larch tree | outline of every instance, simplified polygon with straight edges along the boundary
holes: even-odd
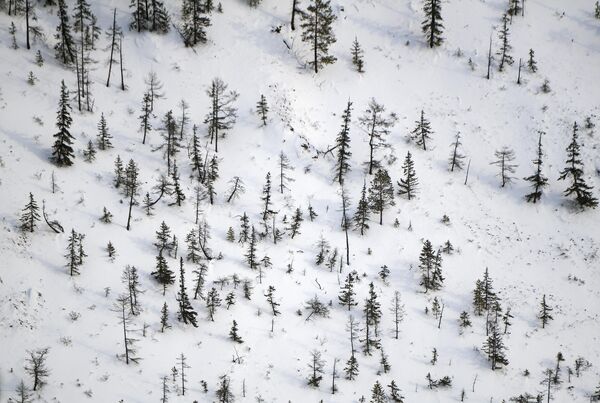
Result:
[[[72,146],[74,138],[69,131],[72,123],[71,113],[70,115],[71,108],[69,101],[69,92],[63,80],[61,83],[61,90],[59,102],[59,107],[56,124],[58,131],[54,136],[55,140],[52,150],[52,160],[59,166],[69,166],[73,164],[72,159],[75,158]]]
[[[237,110],[233,104],[240,95],[234,91],[227,91],[228,86],[219,78],[213,79],[210,87],[207,91],[211,104],[209,113],[205,117],[204,123],[208,125],[208,133],[207,135],[210,139],[210,143],[215,145],[215,152],[218,152],[218,144],[219,136],[225,137],[226,131],[232,129],[237,119]]]
[[[441,0],[424,0],[423,9],[425,16],[425,18],[422,23],[422,30],[425,36],[428,46],[431,48],[439,46],[443,43],[444,39],[442,35],[444,27],[442,23],[441,8]]]
[[[568,158],[567,159],[565,168],[560,173],[559,180],[566,180],[568,177],[571,181],[571,185],[563,192],[565,196],[575,195],[575,201],[580,208],[594,208],[598,205],[598,201],[592,194],[593,187],[589,185],[585,182],[583,168],[583,163],[580,157],[580,147],[578,139],[578,126],[576,121],[573,126],[573,132],[571,142],[566,149]]]
[[[397,117],[395,113],[385,114],[385,107],[381,104],[377,103],[375,99],[371,98],[363,116],[359,118],[359,122],[362,128],[367,132],[369,139],[369,152],[368,171],[369,175],[373,174],[373,170],[380,166],[380,161],[375,155],[376,149],[387,147],[387,138],[390,134],[390,130],[397,121]]]
[[[500,167],[500,173],[496,175],[501,178],[501,187],[505,187],[507,184],[511,184],[514,178],[512,175],[515,171],[517,165],[511,162],[515,160],[515,155],[513,150],[505,146],[501,149],[495,152],[495,157],[498,159],[494,161],[490,164]]]
[[[112,70],[113,65],[117,63],[117,58],[116,53],[120,53],[121,40],[120,40],[123,34],[121,28],[117,25],[116,20],[116,16],[117,12],[116,7],[113,11],[113,21],[111,26],[106,32],[106,36],[111,41],[107,49],[110,49],[110,55],[108,63],[108,74],[106,84],[107,88],[110,86],[110,82]]]
[[[279,155],[279,160],[278,158],[279,166],[279,183],[280,193],[284,194],[283,193],[284,189],[289,189],[289,183],[295,181],[289,174],[289,172],[294,170],[294,167],[290,163],[289,159],[282,150]]]
[[[460,170],[464,169],[463,168],[463,161],[465,157],[460,151],[460,148],[462,145],[460,133],[457,133],[454,141],[451,145],[451,154],[449,158],[449,169],[452,173],[455,169]]]
[[[313,56],[309,64],[313,69],[316,74],[324,65],[333,64],[337,59],[329,53],[329,48],[336,40],[333,30],[332,24],[337,18],[333,13],[329,0],[311,0],[311,4],[307,8],[301,15],[302,40],[310,45]]]

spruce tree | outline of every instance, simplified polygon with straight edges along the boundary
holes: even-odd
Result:
[[[354,283],[355,281],[354,275],[352,273],[348,273],[348,274],[338,296],[339,304],[347,307],[348,311],[350,311],[352,307],[358,305],[357,301],[355,299]]]
[[[385,108],[382,104],[378,104],[374,98],[371,98],[363,116],[359,118],[359,122],[363,129],[368,133],[369,139],[369,153],[368,172],[370,176],[375,168],[380,167],[380,161],[375,155],[376,150],[387,147],[387,138],[390,134],[390,130],[397,121],[397,117],[393,112],[385,116]]]
[[[388,386],[390,390],[390,395],[389,397],[392,402],[397,403],[403,403],[404,401],[404,396],[401,395],[401,391],[399,387],[396,384],[394,380],[392,380],[390,384]]]
[[[595,4],[594,15],[594,16],[596,19],[600,19],[600,1],[597,0]],[[600,397],[600,388],[599,386],[599,390],[597,393]]]
[[[229,333],[229,338],[235,342],[238,343],[243,343],[243,340],[240,335],[239,337],[238,330],[238,326],[236,321],[234,320],[233,319],[233,323]]]
[[[384,390],[382,386],[377,380],[372,389],[372,393],[370,403],[386,403],[388,400]]]
[[[105,150],[113,147],[111,141],[112,137],[108,130],[106,121],[103,113],[102,112],[98,127],[97,142],[99,150]]]
[[[152,117],[150,92],[145,92],[143,97],[141,113],[138,118],[140,122],[140,129],[143,133],[143,137],[142,144],[145,144],[147,135],[149,134],[152,129],[152,125],[150,119]]]
[[[221,300],[217,291],[214,287],[207,293],[206,300],[206,305],[209,315],[209,319],[214,322],[214,316],[217,306],[218,308],[221,304]]]
[[[58,0],[58,8],[59,24],[56,29],[55,39],[57,40],[55,47],[54,46],[56,58],[65,65],[69,66],[76,61],[75,43],[72,37],[67,7],[65,0]]]
[[[32,193],[30,191],[29,196],[29,201],[23,209],[23,213],[20,220],[22,222],[20,227],[23,232],[29,232],[33,233],[36,227],[36,221],[40,221],[39,208],[34,198]]]
[[[358,328],[358,324],[352,315],[350,315],[347,324],[346,329],[349,333],[349,337],[351,350],[351,355],[344,369],[345,374],[345,378],[349,380],[354,380],[359,372],[359,365],[355,355],[356,350],[355,347],[355,343],[357,338]]]
[[[499,32],[499,38],[501,43],[501,47],[497,53],[498,56],[500,56],[499,71],[503,71],[506,64],[507,65],[512,65],[514,61],[510,54],[512,47],[509,43],[509,38],[510,32],[508,27],[509,19],[507,14],[505,13],[502,18],[502,26]]]
[[[263,206],[262,219],[265,223],[270,216],[273,212],[271,205],[271,173],[267,172],[265,179],[265,184],[263,188],[261,199]]]
[[[533,160],[535,167],[535,173],[528,177],[524,178],[527,181],[531,182],[532,192],[527,194],[525,197],[528,202],[536,203],[537,201],[541,199],[544,187],[548,186],[548,179],[543,175],[542,170],[543,159],[542,140],[542,135],[546,133],[539,131],[539,138],[538,143],[537,158]]]
[[[80,262],[78,255],[79,234],[73,229],[68,239],[67,253],[64,257],[67,259],[67,267],[69,271],[69,275],[72,276],[80,274],[79,270]]]
[[[494,152],[497,159],[490,164],[496,165],[500,168],[500,172],[497,176],[501,177],[501,187],[505,187],[506,184],[511,184],[514,178],[510,175],[515,172],[517,165],[512,163],[515,158],[514,151],[506,146],[501,149]]]
[[[161,332],[164,333],[165,329],[171,328],[168,321],[169,318],[168,307],[166,302],[165,301],[161,309],[161,316],[160,320],[161,328]]]
[[[59,109],[57,113],[57,118],[56,125],[59,131],[54,135],[55,141],[52,151],[52,160],[59,166],[69,166],[73,164],[72,159],[75,157],[71,146],[74,139],[69,130],[72,123],[72,119],[70,113],[71,107],[69,103],[69,92],[63,80],[61,82],[61,92],[59,102]]]
[[[383,212],[387,207],[395,205],[394,200],[394,194],[393,185],[388,173],[385,169],[378,169],[371,183],[369,190],[369,206],[372,211],[379,214],[379,224],[383,225]]]
[[[533,73],[537,72],[537,63],[534,58],[535,53],[533,49],[530,49],[529,52],[529,58],[527,64],[529,70]]]
[[[177,294],[177,301],[179,305],[178,319],[185,324],[190,324],[195,327],[197,327],[197,319],[196,321],[197,312],[195,312],[189,300],[185,283],[184,272],[183,257],[180,257],[180,279],[179,277],[180,286],[179,290]]]
[[[364,52],[361,47],[356,36],[352,45],[351,51],[352,59],[352,63],[360,74],[364,72]]]
[[[350,128],[352,104],[349,100],[347,106],[342,115],[343,122],[342,127],[336,138],[336,143],[335,147],[337,150],[337,159],[334,172],[335,174],[335,180],[341,185],[343,185],[345,175],[350,169],[349,160],[352,154],[349,150],[350,148]]]
[[[270,285],[267,290],[266,294],[264,294],[271,308],[273,316],[276,316],[280,314],[280,312],[277,308],[280,304],[275,301],[274,293],[275,291],[275,287],[271,285]]]
[[[424,287],[426,293],[431,289],[435,289],[433,279],[435,267],[435,261],[436,257],[433,251],[432,245],[430,241],[426,240],[423,245],[421,253],[419,257],[419,268],[422,272],[420,285]]]
[[[163,290],[163,295],[165,295],[166,289],[168,285],[174,284],[175,280],[175,276],[173,272],[169,268],[166,260],[163,255],[163,250],[161,249],[156,259],[156,270],[153,272],[151,274],[160,285],[161,283]]]
[[[583,164],[580,158],[580,146],[578,140],[578,126],[576,121],[573,126],[573,133],[571,142],[566,149],[568,158],[566,162],[566,166],[560,173],[559,180],[566,180],[568,177],[571,181],[571,184],[564,192],[565,197],[575,193],[575,200],[580,208],[594,208],[598,205],[598,201],[592,194],[593,187],[587,184],[584,179]]]
[[[96,150],[92,141],[93,140],[89,140],[86,148],[83,152],[84,159],[85,161],[90,163],[94,161],[96,157]]]
[[[424,0],[423,10],[425,15],[425,18],[422,23],[422,30],[425,35],[427,43],[430,48],[440,46],[444,40],[443,35],[442,37],[444,27],[442,23],[441,8],[441,0]]]
[[[139,170],[134,160],[131,158],[125,170],[125,191],[126,195],[129,195],[129,203],[128,216],[126,228],[129,231],[131,227],[131,223],[132,211],[133,206],[137,204],[136,195],[137,197],[140,185],[139,176]]]
[[[380,304],[377,298],[377,295],[374,289],[373,281],[369,285],[369,296],[365,300],[363,311],[365,319],[365,338],[362,340],[363,344],[363,352],[367,355],[371,355],[373,348],[380,348],[380,340],[377,338],[378,334],[378,328],[382,314]]]
[[[142,31],[147,29],[148,4],[147,1],[141,0],[131,0],[129,6],[132,10],[132,14],[131,21],[129,25],[129,30],[136,30],[138,33]]]
[[[423,150],[427,151],[427,143],[431,138],[433,132],[431,128],[430,123],[424,116],[424,112],[422,109],[421,112],[420,119],[415,122],[416,126],[410,134],[411,139],[419,146],[423,148]]]
[[[207,39],[206,32],[206,28],[211,25],[210,20],[206,13],[205,5],[202,0],[183,0],[182,10],[181,12],[182,24],[180,28],[180,33],[186,47],[193,47],[200,43],[206,43]]]
[[[459,150],[459,147],[461,147],[462,143],[460,140],[460,133],[456,133],[455,140],[451,145],[452,151],[449,160],[449,169],[452,173],[454,169],[461,170],[463,169],[463,161],[465,157]]]
[[[329,0],[312,0],[306,11],[301,14],[302,40],[310,45],[313,56],[309,64],[313,69],[316,74],[324,65],[333,64],[337,59],[333,56],[329,54],[329,47],[336,42],[332,26],[337,17],[333,13]]]
[[[149,18],[150,19],[149,24],[150,30],[162,34],[167,34],[170,30],[170,17],[167,11],[163,2],[159,0],[151,0],[151,12]]]
[[[19,47],[16,38],[16,27],[13,21],[11,21],[11,24],[8,31],[11,36],[12,40],[11,44],[12,42],[11,48],[15,50],[17,50]]]
[[[416,196],[418,182],[415,171],[411,153],[408,150],[404,163],[402,167],[404,175],[404,178],[397,182],[399,188],[397,193],[402,196],[406,195],[407,199],[410,200]]]
[[[290,224],[289,230],[291,238],[293,239],[296,235],[300,234],[300,231],[299,231],[301,224],[303,220],[303,216],[302,212],[300,208],[296,208],[294,215],[292,216],[292,220]]]
[[[546,295],[544,294],[542,298],[542,300],[540,304],[540,310],[538,316],[542,324],[542,328],[545,328],[546,324],[547,324],[552,320],[554,319],[551,313],[553,310],[546,302]]]
[[[501,366],[505,366],[509,363],[506,357],[506,348],[502,340],[502,336],[499,330],[497,325],[494,324],[488,337],[485,343],[484,342],[483,350],[486,354],[491,365],[491,369],[494,370]]]
[[[259,101],[257,104],[256,108],[256,112],[260,119],[262,123],[262,127],[267,125],[267,119],[269,110],[267,102],[265,97],[262,93]]]
[[[354,229],[361,232],[360,233],[362,237],[369,228],[369,217],[370,209],[369,202],[367,198],[366,186],[366,182],[365,180],[361,193],[361,197],[359,200],[357,208],[353,217],[354,225]]]
[[[245,257],[247,263],[252,270],[258,267],[256,251],[257,238],[256,233],[253,225],[250,232],[247,254],[246,252]]]

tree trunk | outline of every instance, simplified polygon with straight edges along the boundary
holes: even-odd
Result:
[[[30,5],[29,0],[25,0],[25,4],[26,22],[26,46],[29,51],[30,48],[30,42],[29,17]]]
[[[122,91],[125,91],[124,79],[123,66],[122,46],[122,39],[120,36],[119,41],[119,45],[120,63],[121,83],[121,87]]]
[[[112,35],[111,49],[109,65],[109,69],[107,81],[106,86],[109,87],[110,85],[110,80],[112,68],[114,52],[114,50],[116,38],[115,39],[116,33],[116,7],[114,10],[113,20]]]

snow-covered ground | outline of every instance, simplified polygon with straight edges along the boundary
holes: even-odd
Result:
[[[8,402],[20,380],[31,383],[23,368],[28,351],[47,346],[50,375],[36,402],[160,402],[163,376],[170,375],[181,352],[188,358],[188,390],[183,397],[171,382],[169,402],[214,401],[220,376],[228,374],[236,401],[357,402],[364,395],[368,402],[375,381],[387,386],[394,379],[408,402],[459,402],[463,388],[468,402],[501,402],[519,394],[544,392],[543,371],[554,367],[558,351],[563,353],[562,385],[552,387],[555,402],[586,402],[600,382],[600,217],[597,210],[575,211],[561,194],[567,183],[556,181],[564,162],[574,120],[582,125],[588,115],[600,125],[600,20],[594,19],[591,0],[527,0],[525,17],[516,16],[510,26],[516,64],[485,79],[490,32],[498,50],[497,30],[506,0],[462,0],[442,3],[446,41],[439,49],[427,49],[421,32],[422,8],[420,0],[333,0],[337,41],[331,48],[338,61],[315,75],[304,66],[310,51],[288,24],[291,1],[265,0],[254,10],[242,0],[223,0],[224,14],[213,13],[208,44],[186,49],[174,30],[165,36],[124,30],[125,93],[118,86],[118,70],[106,88],[106,38],[93,55],[97,62],[92,73],[95,113],[73,112],[76,159],[74,166],[60,169],[49,162],[61,79],[75,93],[75,73],[60,66],[52,55],[57,17],[39,6],[38,17],[49,39],[25,50],[24,19],[0,15],[0,322],[0,402]],[[185,253],[185,236],[194,226],[193,182],[185,149],[177,157],[187,199],[180,208],[161,200],[150,218],[135,206],[131,231],[126,231],[128,201],[112,186],[114,158],[134,159],[140,167],[143,196],[166,168],[160,152],[151,151],[162,142],[156,129],[142,146],[138,120],[147,73],[152,70],[164,84],[165,97],[156,102],[154,128],[169,109],[178,117],[180,99],[189,103],[191,120],[204,135],[209,102],[205,91],[216,76],[240,93],[238,122],[220,144],[216,204],[202,204],[202,214],[212,228],[211,250],[224,258],[210,261],[207,284],[233,274],[254,281],[253,300],[246,301],[239,286],[216,286],[222,297],[234,290],[238,302],[228,309],[221,305],[211,323],[203,300],[191,300],[200,317],[198,329],[177,322],[176,282],[165,294],[149,273],[155,270],[155,233],[163,220],[180,239],[180,253]],[[400,117],[389,138],[391,148],[384,150],[394,184],[402,177],[401,165],[408,149],[413,154],[420,185],[417,200],[396,197],[396,205],[384,213],[384,226],[378,226],[374,215],[367,235],[350,232],[350,264],[339,273],[314,264],[320,234],[345,254],[339,186],[332,181],[334,158],[316,153],[333,145],[347,100],[354,102],[351,130],[352,169],[345,182],[354,214],[365,175],[362,165],[368,158],[367,136],[357,122],[372,97]],[[259,242],[258,256],[269,255],[274,266],[266,271],[261,283],[245,262],[246,245],[225,241],[227,227],[239,228],[239,218],[245,211],[258,229],[261,225],[261,190],[268,170],[277,183],[278,155],[283,150],[295,167],[290,191],[273,193],[278,225],[299,206],[306,215],[298,236],[273,244],[269,239]],[[355,381],[344,380],[342,370],[350,354],[346,310],[337,303],[341,283],[351,269],[362,275],[357,287],[358,306],[351,312],[364,328],[362,306],[372,281],[382,305],[381,343],[392,364],[390,373],[380,373],[379,352],[370,357],[357,353],[361,373]],[[510,307],[515,320],[504,340],[510,365],[493,372],[481,349],[485,340],[485,318],[472,315],[472,290],[487,266],[504,309]],[[122,329],[112,305],[125,288],[120,279],[125,265],[134,265],[140,271],[142,313],[133,320],[141,363],[127,365],[116,356],[123,353]],[[419,285],[418,258],[425,238],[438,248],[449,239],[458,251],[443,258],[444,288],[425,295]],[[56,235],[42,221],[37,231],[24,239],[19,230],[19,217],[30,192],[66,230]],[[539,204],[524,202],[530,184],[520,179],[532,173],[539,129],[544,131],[545,172],[550,184]],[[600,196],[598,133],[582,128],[580,138],[588,182]],[[85,235],[86,259],[79,276],[69,277],[64,256],[71,227]],[[516,150],[517,179],[511,187],[500,188],[493,152],[506,145]],[[93,164],[83,162],[82,151],[95,136],[101,111],[106,117],[115,148],[99,152]],[[130,15],[125,1],[97,0],[91,5],[103,29],[108,28],[116,6],[119,24],[126,28]],[[422,108],[435,130],[430,150],[424,152],[406,141]],[[467,186],[464,171],[448,173],[449,145],[459,131],[471,166]],[[320,350],[326,363],[324,379],[319,389],[306,386],[310,350]],[[399,339],[392,338],[391,298],[400,290],[406,313]],[[324,302],[333,301],[330,317],[306,321],[305,301],[316,295]],[[351,64],[349,48],[356,35],[365,50],[366,73],[358,74]],[[526,59],[530,48],[534,48],[539,69],[535,74],[524,69],[521,86],[516,84],[518,58]],[[240,175],[247,190],[235,203],[226,203],[228,180]],[[262,128],[254,110],[261,93],[267,97],[271,110],[268,126]],[[553,308],[554,319],[543,330],[537,316],[543,293]],[[451,389],[428,390],[426,374],[452,377]],[[581,356],[593,366],[567,382],[567,369]],[[282,313],[274,319],[263,293],[272,284]],[[425,312],[435,295],[446,306],[441,323]],[[160,333],[160,310],[165,301],[169,307],[172,328]],[[471,313],[473,326],[460,335],[458,317],[463,310]],[[236,344],[227,337],[233,320],[237,321],[244,344]],[[330,394],[331,369],[338,358],[338,393]],[[14,19],[20,49],[12,50],[8,27]],[[185,262],[187,286],[192,293],[194,264]],[[99,222],[103,206],[114,214],[113,224]],[[111,240],[119,256],[110,262],[104,247]],[[387,285],[377,274],[383,264],[392,270]],[[167,5],[176,23],[179,17],[179,1]],[[312,223],[306,218],[309,202],[319,215]],[[38,48],[46,59],[43,68],[33,62]],[[29,70],[40,80],[32,87],[26,83]],[[551,94],[539,91],[545,78],[550,81]],[[50,185],[53,171],[60,190],[53,194]],[[432,348],[440,354],[436,366],[430,364]],[[178,273],[178,259],[168,258],[169,267]],[[208,394],[202,391],[201,380],[208,383]],[[444,213],[451,223],[440,222]]]

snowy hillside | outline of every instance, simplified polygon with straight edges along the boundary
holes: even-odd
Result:
[[[302,40],[302,12],[296,13],[296,30],[290,28],[292,0],[263,0],[254,8],[245,0],[223,0],[208,14],[207,41],[187,48],[182,40],[182,0],[165,1],[171,22],[167,34],[129,29],[132,13],[127,0],[89,0],[101,34],[87,56],[89,90],[78,109],[79,62],[66,66],[54,56],[59,5],[45,7],[36,0],[0,0],[0,400],[6,402],[178,402],[483,402],[522,401],[587,402],[600,396],[600,216],[597,208],[583,208],[563,193],[572,183],[570,176],[560,181],[576,121],[584,181],[600,199],[600,23],[592,0],[525,0],[525,10],[507,19],[513,64],[499,70],[505,0],[426,1],[441,7],[443,43],[430,49],[420,25],[425,18],[422,0],[331,0],[334,63],[312,70],[313,44]],[[363,123],[371,98],[384,107],[390,126],[374,156],[391,178],[394,205],[385,205],[381,226],[374,206],[376,169],[368,175],[370,125]],[[218,153],[210,137],[211,85],[217,77],[239,95],[229,106],[237,109],[235,123],[218,134]],[[73,166],[59,166],[52,158],[63,79],[69,93],[74,153]],[[44,36],[26,48],[26,17],[12,7],[31,1]],[[543,149],[542,174],[549,179],[539,201],[527,203],[538,152],[539,130]],[[140,171],[133,199],[127,192],[130,178],[115,187],[115,159],[120,158],[125,169],[132,160]],[[416,195],[399,194],[407,151],[411,154],[418,183]],[[144,98],[152,74],[162,84],[148,118],[147,138],[143,141]],[[496,154],[505,146],[514,152],[512,182],[503,186]],[[122,60],[115,51],[110,84],[106,87],[112,38],[109,34],[116,10],[116,25],[122,28]],[[197,314],[197,327],[180,319],[182,261],[190,306]],[[349,134],[349,170],[343,172],[343,200],[338,171],[341,134]],[[31,192],[40,215],[33,232],[21,230]],[[371,208],[363,236],[356,222],[364,183]],[[173,161],[184,201],[156,189],[162,174],[174,189]],[[49,372],[35,391],[30,362],[48,349],[41,362]],[[432,130],[425,147],[410,135],[423,115]],[[164,288],[152,274],[163,257],[175,280]],[[503,345],[507,364],[490,362],[492,335]],[[463,169],[450,170],[448,161],[459,133]],[[364,52],[364,72],[358,73],[350,52],[355,38]],[[356,305],[344,306],[338,299],[350,275]],[[98,136],[102,113],[113,147],[99,150]],[[256,234],[256,242],[240,241],[244,213]],[[493,289],[483,295],[474,291],[487,270]],[[256,106],[263,94],[269,108],[264,126]],[[171,235],[161,247],[156,235],[164,221]],[[287,156],[290,168],[281,188],[281,155]],[[55,231],[43,220],[42,203],[49,222],[56,220],[65,231]],[[76,24],[73,13],[76,0],[66,0],[70,24]],[[357,360],[358,375],[347,375],[350,356]],[[246,187],[229,200],[237,176]],[[264,197],[268,172],[272,183],[268,209]],[[87,163],[85,153],[91,140],[97,154]],[[349,101],[352,109],[346,132],[343,119]],[[534,50],[537,72],[529,68],[530,49]],[[72,234],[84,236],[79,246],[76,235],[72,253],[68,247]],[[167,327],[161,325],[161,310],[168,305]],[[233,320],[243,344],[231,339]],[[392,399],[392,380],[404,399]],[[112,213],[112,222],[102,222],[103,208]],[[306,10],[313,0],[299,0],[298,10]],[[194,137],[197,145],[199,173],[194,167]],[[541,318],[542,300],[547,304],[547,321]],[[117,252],[112,259],[106,250],[109,241]],[[490,39],[493,58],[487,80]],[[182,99],[188,106],[182,128]],[[74,45],[79,46],[80,33],[73,32]],[[174,124],[169,137],[169,110]],[[376,396],[379,384],[387,397]]]

